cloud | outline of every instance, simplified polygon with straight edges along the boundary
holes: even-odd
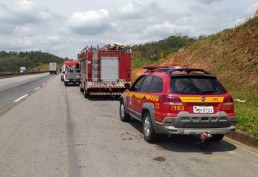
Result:
[[[51,12],[46,8],[39,5],[32,1],[27,0],[5,1],[0,0],[0,49],[9,51],[40,50],[50,51],[57,54],[57,50],[51,50],[55,46],[60,45],[63,41],[60,40],[63,33],[60,33],[59,28],[63,23],[63,19],[61,16]]]
[[[13,25],[17,25],[34,24],[42,22],[43,20],[47,20],[50,16],[49,17],[49,12],[45,9],[39,6],[35,3],[31,1],[27,0],[19,0],[15,1],[1,1],[0,4],[0,22],[4,22],[6,24]]]
[[[132,2],[133,3],[124,4],[126,5],[122,6],[114,16],[117,20],[125,22],[125,21],[142,22],[140,21],[152,22],[154,18],[155,20],[156,21],[160,21],[161,17],[163,18],[167,16],[168,14],[166,10],[161,8],[157,2],[150,2],[146,3]]]
[[[105,9],[100,9],[102,10],[92,11],[94,10],[83,12],[76,12],[72,14],[72,15],[67,21],[68,26],[70,27],[72,31],[78,34],[85,35],[94,35],[102,33],[112,28],[112,24],[109,18],[109,12]]]
[[[119,11],[119,16],[120,18],[129,20],[129,19],[133,20],[137,19],[135,20],[142,18],[146,18],[147,11],[145,7],[143,7],[145,6],[138,3],[134,2],[132,3],[126,4],[125,6],[121,7],[121,9]]]
[[[163,38],[176,33],[177,28],[179,28],[179,27],[166,21],[167,22],[160,23],[162,24],[157,24],[150,26],[147,27],[145,31],[146,37],[157,36]]]
[[[61,2],[50,0],[0,0],[0,46],[1,50],[39,50],[48,52],[65,57],[69,57],[74,58],[79,51],[87,45],[93,45],[101,43],[110,43],[137,44],[152,41],[158,41],[173,35],[181,34],[199,37],[198,36],[204,34],[208,35],[236,25],[241,23],[246,19],[253,16],[258,5],[256,0],[243,1],[241,0],[235,0],[233,4],[231,0],[197,0],[193,1],[163,0],[156,1],[144,0],[139,1],[135,0],[111,0],[107,1],[103,0],[80,0],[76,3],[70,0],[64,0]]]

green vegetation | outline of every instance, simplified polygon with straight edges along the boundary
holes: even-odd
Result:
[[[195,39],[187,36],[183,36],[177,35],[179,36],[171,36],[166,39],[158,41],[159,42],[153,42],[147,43],[143,45],[136,45],[132,46],[132,57],[134,58],[141,59],[145,59],[145,61],[152,60],[156,60],[161,59],[166,57],[170,54],[177,51],[181,48],[189,45],[195,41]]]
[[[147,59],[133,59],[132,62],[132,68],[141,68],[146,65],[151,65],[155,63],[156,63],[156,61]]]
[[[257,141],[258,139],[258,93],[258,87],[254,88],[248,87],[250,88],[244,88],[244,84],[243,87],[233,88],[235,87],[231,87],[228,89],[232,91],[231,92],[232,96],[236,99],[241,99],[247,102],[235,102],[235,110],[237,117],[237,129],[248,133],[256,137]]]
[[[44,53],[40,51],[20,52],[12,52],[0,51],[0,72],[19,72],[21,66],[22,67],[26,67],[29,72],[32,71],[48,71],[48,64],[49,62],[53,62],[62,63],[64,60],[61,58],[54,55],[48,53]],[[33,69],[35,68],[41,68],[41,70]]]
[[[160,60],[153,64],[166,65],[172,65],[176,66],[185,65],[192,67],[202,68],[207,70],[216,75],[223,84],[232,95],[235,100],[239,99],[241,100],[245,100],[245,102],[235,102],[235,110],[237,117],[237,129],[248,133],[254,136],[258,141],[258,59],[258,16],[255,17],[250,19],[243,24],[233,29],[227,29],[217,34],[214,34],[207,37],[203,37],[189,45],[167,56],[165,60]],[[149,54],[145,54],[141,53],[142,57]],[[139,73],[139,69],[134,71]],[[143,44],[141,48],[145,48]]]

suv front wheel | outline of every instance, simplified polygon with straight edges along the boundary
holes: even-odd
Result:
[[[144,140],[150,143],[152,143],[156,141],[157,141],[158,137],[158,136],[155,131],[152,124],[150,116],[151,115],[147,112],[146,112],[143,117],[143,122],[142,126],[144,138]]]

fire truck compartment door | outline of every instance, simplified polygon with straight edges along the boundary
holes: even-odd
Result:
[[[101,72],[101,79],[104,81],[115,81],[119,79],[119,64],[118,57],[101,57],[101,70],[100,68]]]

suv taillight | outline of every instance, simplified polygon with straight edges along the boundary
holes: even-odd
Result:
[[[226,96],[224,99],[221,109],[221,111],[230,112],[234,112],[234,107],[233,98],[230,96]]]
[[[233,103],[233,98],[231,96],[227,96],[224,98],[223,105],[232,105]]]
[[[163,104],[174,105],[182,105],[182,102],[180,98],[176,96],[168,95],[161,95],[163,96],[159,96],[159,102]]]

